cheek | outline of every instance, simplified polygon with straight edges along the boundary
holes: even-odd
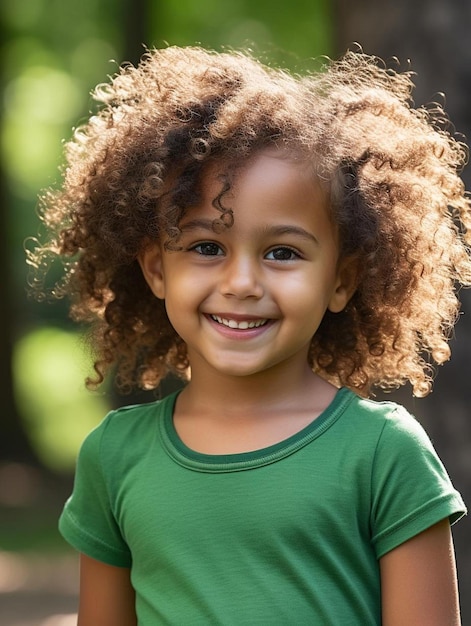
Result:
[[[194,271],[190,271],[180,263],[165,273],[166,287],[166,298],[170,300],[180,300],[183,302],[189,300],[194,296],[202,282],[199,276]]]
[[[286,281],[280,281],[277,287],[278,300],[286,312],[294,319],[320,321],[316,318],[322,318],[328,307],[334,288],[334,275],[330,276],[330,272],[322,275],[316,274],[309,274]]]
[[[165,299],[165,307],[169,321],[176,333],[186,342],[188,338],[188,329],[189,321],[194,318],[188,315],[188,310],[183,306],[179,306],[178,300],[174,300],[171,298]]]
[[[168,317],[174,327],[185,325],[191,318],[191,316],[197,313],[204,298],[204,289],[203,282],[193,274],[186,272],[182,272],[167,277],[167,284],[165,298],[165,305]]]
[[[286,303],[295,308],[298,302],[312,302],[312,306],[318,305],[329,297],[333,281],[333,272],[323,272],[307,271],[294,274],[288,272],[286,276],[277,277],[272,283],[272,286],[276,291],[280,298],[284,299]]]

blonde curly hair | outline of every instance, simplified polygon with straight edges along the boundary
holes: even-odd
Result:
[[[184,374],[188,368],[187,347],[171,326],[163,302],[154,297],[144,279],[137,259],[148,242],[163,236],[178,245],[179,224],[188,207],[198,201],[201,179],[215,161],[234,171],[258,151],[273,146],[311,162],[329,190],[332,217],[338,225],[342,255],[356,257],[360,270],[357,290],[343,313],[327,312],[311,344],[309,357],[312,368],[330,381],[367,395],[376,387],[391,389],[409,381],[417,397],[430,392],[434,364],[441,364],[451,356],[448,341],[458,314],[457,287],[471,285],[470,234],[470,203],[459,174],[467,159],[467,148],[454,138],[440,104],[415,109],[411,100],[412,74],[387,68],[379,59],[351,50],[339,61],[326,61],[322,71],[298,77],[264,65],[245,53],[213,52],[194,47],[147,51],[137,68],[124,65],[108,84],[98,85],[93,96],[102,105],[66,145],[66,163],[62,188],[44,193],[40,211],[49,236],[28,254],[33,270],[33,289],[44,297],[46,275],[54,257],[64,261],[63,279],[52,289],[55,296],[70,296],[72,317],[92,323],[96,377],[87,384],[100,385],[111,366],[116,366],[117,382],[123,388],[154,388],[169,371]]]

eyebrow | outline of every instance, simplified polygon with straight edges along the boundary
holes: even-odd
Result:
[[[186,222],[180,226],[180,231],[185,232],[201,229],[204,230],[209,230],[214,231],[213,225],[215,221],[211,219],[197,218],[199,219],[194,219]]]
[[[277,236],[288,235],[294,235],[315,243],[318,244],[319,242],[317,238],[313,234],[301,227],[293,225],[272,225],[274,226],[269,226],[264,229],[269,235]]]
[[[285,224],[287,225],[270,225],[263,228],[263,233],[272,236],[293,235],[317,244],[319,243],[318,239],[311,233],[303,228],[295,225]],[[200,229],[214,232],[213,224],[215,220],[201,218],[197,218],[184,223],[181,227],[181,232],[187,232]]]

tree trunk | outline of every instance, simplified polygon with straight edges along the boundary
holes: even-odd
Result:
[[[0,307],[0,402],[1,410],[0,427],[1,431],[0,442],[0,463],[8,461],[19,461],[37,464],[37,459],[24,429],[16,407],[13,389],[12,365],[13,329],[13,291],[10,277],[14,275],[11,251],[9,219],[10,212],[9,207],[11,200],[7,187],[3,160],[0,164],[0,266],[2,274],[1,281],[2,295]],[[4,76],[3,67],[0,67],[0,77]],[[2,109],[0,123],[1,127],[3,119],[3,111]]]
[[[366,53],[377,55],[383,59],[398,58],[402,68],[406,69],[410,59],[412,70],[417,73],[414,97],[417,105],[433,101],[441,91],[447,95],[446,108],[458,131],[470,135],[471,125],[471,112],[469,95],[471,91],[471,48],[469,44],[469,26],[471,22],[471,4],[460,0],[383,0],[379,2],[372,0],[359,0],[355,3],[348,0],[333,0],[334,10],[336,53],[340,54],[355,43],[359,43]],[[467,171],[464,175],[470,185],[471,172]]]
[[[124,21],[123,25],[124,37],[124,42],[123,61],[137,64],[145,49],[149,43],[148,39],[149,35],[149,11],[148,0],[124,0]]]
[[[333,0],[336,32],[336,54],[340,55],[355,42],[359,43],[365,52],[386,59],[397,56],[402,69],[407,69],[409,59],[412,71],[417,72],[414,98],[417,106],[435,100],[439,92],[446,93],[446,109],[457,130],[471,139],[471,48],[469,44],[469,25],[471,21],[471,4],[460,0],[359,0],[355,3],[348,0]],[[461,292],[465,314],[457,326],[456,335],[452,343],[452,359],[439,372],[432,395],[423,400],[412,400],[405,390],[392,395],[415,414],[429,433],[455,484],[469,505],[471,498],[470,448],[471,436],[471,388],[470,381],[471,361],[471,300],[469,292]],[[461,590],[471,588],[471,544],[466,524],[461,522],[454,530]],[[463,624],[471,624],[471,599],[469,594],[461,594]],[[471,168],[467,167],[463,176],[468,188],[471,187]]]
[[[7,461],[19,461],[37,464],[37,458],[30,444],[16,407],[13,391],[13,386],[11,362],[12,358],[12,324],[10,292],[8,276],[12,274],[11,261],[8,257],[8,246],[6,221],[7,205],[3,186],[1,193],[0,220],[0,266],[2,270],[2,290],[3,296],[0,308],[0,398],[1,411],[0,463]]]

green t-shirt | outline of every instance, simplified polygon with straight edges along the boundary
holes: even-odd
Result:
[[[174,429],[172,415],[176,394],[158,402],[112,411],[85,441],[79,456],[74,490],[59,521],[62,534],[75,548],[93,558],[115,566],[131,567],[131,579],[136,591],[136,607],[139,626],[209,626],[280,625],[364,626],[381,624],[379,557],[447,516],[453,523],[465,513],[465,506],[455,490],[422,427],[400,406],[361,399],[345,388],[340,390],[327,410],[300,432],[280,443],[254,452],[216,456],[196,453],[185,446]]]

